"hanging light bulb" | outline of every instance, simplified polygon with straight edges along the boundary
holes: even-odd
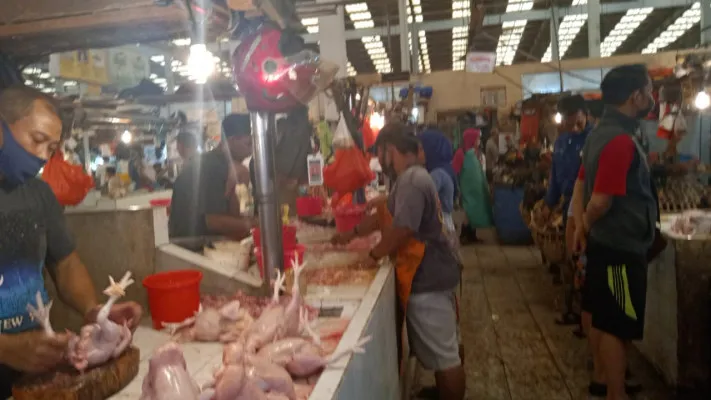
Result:
[[[123,132],[121,136],[121,141],[126,144],[127,144],[131,143],[132,139],[132,135],[130,131],[127,130]]]
[[[702,90],[696,96],[694,102],[695,107],[700,110],[704,110],[709,107],[710,104],[711,106],[711,100],[710,96],[706,92]]]
[[[554,121],[556,124],[560,124],[562,121],[562,114],[558,112],[556,112],[556,114],[554,116]]]
[[[190,46],[190,53],[187,62],[187,70],[189,77],[199,84],[204,84],[210,75],[214,72],[215,66],[215,61],[211,52],[207,50],[206,44],[194,44]]]

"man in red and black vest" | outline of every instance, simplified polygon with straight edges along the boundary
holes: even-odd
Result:
[[[601,87],[605,110],[599,123],[589,136],[583,149],[583,158],[578,179],[582,184],[582,204],[573,205],[576,219],[576,241],[580,249],[584,247],[587,258],[586,280],[583,296],[583,309],[592,315],[592,326],[590,336],[595,372],[591,389],[596,385],[607,391],[596,395],[606,395],[607,399],[628,399],[625,391],[626,347],[630,341],[642,339],[645,313],[647,253],[654,241],[658,211],[645,152],[635,135],[639,129],[639,121],[646,116],[653,107],[652,84],[645,65],[625,65],[613,69],[604,77]]]

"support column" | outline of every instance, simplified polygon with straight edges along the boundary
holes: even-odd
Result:
[[[700,27],[701,31],[700,34],[700,46],[706,46],[711,44],[711,0],[700,0],[700,7],[701,12]]]
[[[255,165],[256,201],[259,213],[260,236],[264,270],[264,282],[266,287],[274,276],[275,270],[283,271],[283,248],[281,224],[281,212],[277,195],[276,182],[276,171],[274,155],[274,150],[276,146],[276,138],[273,132],[275,128],[275,117],[273,113],[259,112],[250,112],[253,135],[253,154]]]
[[[401,71],[411,71],[409,46],[410,42],[408,35],[409,31],[407,21],[407,14],[408,0],[398,0],[399,24],[400,48]],[[415,46],[415,42],[413,42],[413,49]],[[417,39],[414,35],[412,39]]]
[[[552,10],[553,15],[550,20],[550,35],[551,57],[551,61],[557,63],[559,60],[559,52],[558,31],[559,25],[558,18],[554,10]]]
[[[588,58],[601,58],[600,46],[601,44],[600,23],[600,17],[601,11],[600,0],[588,0],[587,4],[588,12],[587,20],[588,38]]]
[[[166,94],[175,94],[175,78],[174,73],[172,69],[172,63],[173,59],[172,56],[166,54],[164,57],[164,70],[166,82]]]
[[[418,24],[414,22],[411,26],[411,33],[412,53],[411,51],[412,72],[417,74],[422,73],[419,67],[419,60],[420,56],[419,51],[419,37]]]
[[[325,60],[335,63],[339,68],[337,75],[339,79],[347,76],[347,62],[348,62],[346,50],[344,10],[343,5],[336,7],[336,14],[322,17],[319,17],[319,31],[318,35],[320,43],[320,54]],[[317,0],[317,3],[322,2],[330,2],[327,0]]]

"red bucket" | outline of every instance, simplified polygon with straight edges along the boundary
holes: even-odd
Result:
[[[200,304],[200,285],[203,275],[201,271],[193,270],[179,270],[154,274],[147,277],[143,280],[143,286],[147,289],[149,308],[155,330],[163,330],[163,323],[176,323],[181,322],[193,316],[198,311]]]
[[[347,232],[353,230],[361,221],[365,214],[366,206],[364,205],[358,205],[348,204],[338,208],[334,211],[334,215],[336,224],[336,228],[338,232]]]
[[[307,196],[303,197],[296,198],[296,209],[298,217],[303,217],[318,216],[322,214],[323,208],[323,199],[319,197],[311,196]]]
[[[149,204],[153,207],[166,207],[167,209],[167,214],[170,215],[170,208],[172,200],[173,199],[153,199],[149,201]]]
[[[299,263],[303,263],[304,256],[305,250],[305,246],[301,245],[296,245],[295,247],[289,248],[284,248],[284,269],[288,270],[292,268],[292,262],[295,255]],[[261,277],[265,276],[264,275],[263,260],[262,255],[261,248],[257,247],[255,250],[255,254]]]
[[[282,244],[285,249],[290,249],[296,247],[297,243],[296,234],[296,227],[293,225],[282,225]],[[252,235],[255,248],[256,247],[261,247],[261,241],[260,230],[257,226],[257,228],[252,229]]]

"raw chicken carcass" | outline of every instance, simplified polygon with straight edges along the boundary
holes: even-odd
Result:
[[[367,337],[357,342],[353,347],[344,350],[327,357],[321,356],[321,349],[317,346],[313,345],[309,346],[303,346],[298,352],[294,354],[291,360],[287,363],[285,367],[290,374],[294,377],[301,378],[306,378],[316,373],[322,369],[352,354],[357,353],[362,354],[364,351],[363,346],[370,341],[371,337]]]
[[[177,337],[179,341],[191,341],[214,342],[219,341],[225,343],[237,340],[240,336],[251,324],[253,320],[250,314],[244,309],[240,307],[240,301],[234,300],[222,306],[220,309],[211,308],[203,309],[202,306],[195,316],[179,323],[163,323],[164,327]]]
[[[267,396],[246,374],[246,370],[244,365],[228,365],[223,368],[219,378],[216,382],[214,389],[206,391],[208,392],[212,391],[214,394],[212,400],[268,400]]]
[[[141,400],[210,400],[213,393],[209,391],[201,394],[200,390],[193,378],[189,375],[183,354],[177,344],[170,342],[159,348],[150,359],[148,372],[143,381]]]
[[[296,395],[292,379],[288,372],[282,367],[273,363],[267,359],[254,354],[245,354],[243,345],[237,342],[226,345],[223,354],[223,368],[215,374],[216,380],[220,380],[224,371],[224,367],[231,365],[244,366],[246,376],[261,389],[268,394],[277,393],[282,394],[287,400],[296,400]]]
[[[96,323],[83,326],[79,336],[71,339],[69,343],[68,354],[69,361],[77,370],[82,371],[89,367],[101,364],[122,354],[125,349],[131,344],[132,334],[126,323],[120,326],[109,319],[109,313],[111,308],[119,298],[124,296],[126,288],[134,282],[131,278],[131,273],[127,272],[117,284],[112,277],[109,277],[110,285],[104,292],[109,298],[106,304],[101,307],[96,319]]]
[[[320,336],[310,328],[310,324],[308,320],[308,315],[303,307],[299,313],[301,330],[305,331],[311,337],[310,341],[302,337],[300,331],[298,336],[294,336],[272,342],[263,347],[259,351],[258,356],[280,366],[286,366],[292,359],[294,355],[301,352],[304,347],[311,346],[320,347]]]
[[[285,307],[279,303],[279,290],[282,288],[285,278],[278,270],[277,273],[277,278],[274,285],[274,292],[271,304],[265,309],[260,317],[245,331],[244,336],[245,350],[249,353],[254,353],[263,346],[279,338],[284,337],[286,325],[284,323]]]
[[[671,227],[671,232],[681,235],[702,235],[711,233],[711,213],[706,212],[699,210],[690,210],[685,212],[674,220]]]

